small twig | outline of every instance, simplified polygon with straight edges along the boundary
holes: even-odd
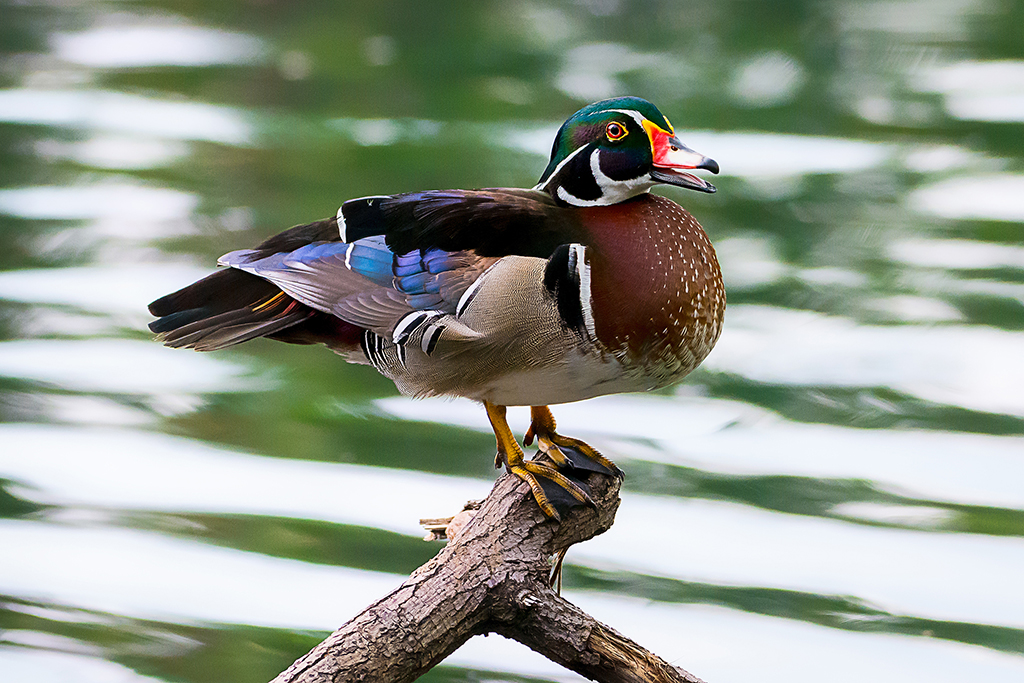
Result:
[[[483,500],[471,500],[466,503],[461,511],[453,516],[441,518],[424,518],[419,520],[419,524],[428,532],[424,539],[426,541],[441,541],[453,539],[458,532],[475,514],[482,504]]]

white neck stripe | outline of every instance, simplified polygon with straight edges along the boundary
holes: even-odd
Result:
[[[558,185],[556,192],[559,198],[571,205],[585,207],[601,205],[601,198],[594,200],[583,200],[568,192],[564,186]]]
[[[586,247],[575,242],[571,247],[575,254],[576,267],[579,284],[579,297],[586,330],[591,340],[597,340],[596,329],[592,306],[591,283],[591,272],[590,265],[586,261]]]

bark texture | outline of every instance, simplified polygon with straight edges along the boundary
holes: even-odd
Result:
[[[588,480],[596,508],[576,508],[566,515],[561,524],[548,520],[538,508],[526,484],[511,474],[500,478],[471,521],[435,557],[415,571],[402,585],[364,610],[278,676],[272,683],[406,682],[415,680],[475,635],[494,632],[520,642],[561,665],[595,681],[611,683],[702,683],[698,678],[671,665],[597,621],[555,593],[548,585],[549,558],[560,550],[610,529],[619,503],[619,481],[594,473]]]

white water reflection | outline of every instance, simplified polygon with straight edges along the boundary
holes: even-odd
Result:
[[[983,326],[950,325],[932,326],[917,325],[883,326],[859,325],[849,318],[768,306],[736,305],[727,312],[728,321],[720,341],[702,366],[707,369],[739,375],[753,381],[776,384],[845,387],[886,387],[931,402],[981,411],[1024,416],[1024,393],[1020,389],[1024,380],[1024,333]]]
[[[742,105],[753,107],[769,107],[782,105],[792,100],[806,81],[806,71],[803,65],[791,55],[777,51],[768,51],[753,57],[739,67],[729,88],[730,96]]]
[[[349,118],[338,118],[327,121],[328,126],[346,136],[360,146],[379,146],[395,144],[399,142],[418,143],[436,138],[445,130],[453,130],[472,131],[482,127],[478,124],[452,122],[444,123],[434,120],[405,118],[399,119],[377,118],[371,119]]]
[[[146,20],[136,19],[131,25],[117,26],[99,26],[76,33],[55,33],[49,38],[54,52],[61,59],[92,68],[126,68],[160,66],[206,66],[218,64],[253,64],[263,60],[266,51],[260,39],[246,34],[190,25],[181,20],[175,21],[154,18]]]
[[[134,617],[192,624],[198,622],[253,624],[279,628],[331,630],[401,583],[404,577],[271,557],[135,531],[6,521],[0,523],[0,543],[20,551],[0,568],[0,591],[47,602]],[[670,660],[715,681],[739,681],[749,674],[751,658],[757,661],[761,681],[861,681],[869,672],[873,680],[894,682],[923,677],[938,683],[974,679],[990,682],[1017,681],[1024,673],[1024,659],[952,642],[843,631],[712,607],[666,604],[568,591],[567,598]],[[532,652],[498,637],[472,639],[446,663],[526,675],[552,676],[559,680],[581,680]],[[802,662],[798,672],[791,668],[793,661]],[[835,661],[850,662],[836,670]]]
[[[863,501],[844,503],[833,506],[831,512],[845,518],[890,524],[927,528],[940,528],[954,519],[955,514],[946,509],[915,505],[892,505]]]
[[[721,166],[723,175],[746,177],[781,177],[813,174],[855,172],[879,166],[893,155],[895,148],[890,145],[852,139],[753,132],[730,132],[686,131],[680,133],[688,145],[714,158]]]
[[[1024,509],[1024,457],[1024,436],[997,436],[940,431],[883,429],[876,430],[791,422],[747,404],[723,400],[616,396],[559,406],[553,409],[562,432],[613,441],[606,451],[640,460],[662,462],[730,475],[780,475],[868,481],[882,489],[927,500]],[[468,401],[418,400],[395,398],[375,402],[388,413],[404,419],[421,420],[485,430],[489,429],[480,407]],[[513,409],[512,421],[528,422],[523,409]]]
[[[143,170],[163,167],[185,157],[189,151],[188,147],[183,141],[157,139],[144,136],[101,133],[78,142],[69,142],[54,140],[41,140],[35,144],[35,153],[42,159],[69,159],[85,166],[113,170]]]
[[[716,159],[722,167],[721,176],[740,177],[757,184],[758,188],[769,194],[785,196],[799,189],[798,181],[804,175],[850,173],[877,168],[898,157],[910,168],[947,169],[967,165],[983,157],[958,147],[937,148],[927,145],[902,149],[898,145],[846,138],[747,131],[716,131],[686,128],[682,125],[676,130],[686,144]],[[448,139],[448,135],[477,135],[490,146],[507,148],[547,158],[560,123],[508,124],[499,125],[460,121],[440,121],[421,119],[370,119],[340,118],[329,120],[328,125],[361,146],[392,145],[401,142],[421,143]]]
[[[208,269],[165,263],[144,264],[103,266],[88,266],[76,268],[46,268],[0,271],[0,300],[49,305],[34,306],[12,319],[10,333],[17,337],[99,337],[123,334],[125,329],[140,331],[154,318],[146,309],[147,304],[161,296],[202,278],[209,273]]]
[[[165,680],[141,675],[122,665],[93,656],[45,650],[21,649],[3,646],[0,650],[0,667],[7,681],[35,681],[40,683],[159,683]]]
[[[571,98],[584,101],[595,101],[615,96],[627,90],[620,79],[624,74],[663,69],[667,71],[683,68],[674,52],[650,53],[641,52],[626,44],[611,42],[580,44],[564,52],[563,63],[554,80],[554,86]]]
[[[941,145],[926,145],[915,148],[907,153],[904,159],[905,166],[909,170],[921,173],[934,173],[952,170],[983,162],[986,158],[983,153],[967,149],[963,147],[949,144]]]
[[[45,416],[46,421],[55,424],[79,424],[85,426],[116,426],[142,428],[157,425],[160,416],[181,415],[198,410],[204,402],[203,397],[186,394],[172,395],[167,393],[154,400],[149,409],[129,405],[114,398],[84,394],[71,394],[38,392],[24,398],[25,408],[32,410],[32,414]],[[17,394],[9,395],[14,403],[18,403],[20,398]]]
[[[864,302],[865,309],[879,315],[883,320],[894,323],[935,323],[958,322],[964,320],[964,315],[954,306],[939,299],[913,295],[877,296]]]
[[[923,680],[952,682],[957,680],[1016,681],[1024,671],[1024,658],[955,643],[950,647],[936,640],[878,634],[843,632],[799,622],[742,613],[712,606],[685,607],[640,601],[626,597],[603,597],[593,593],[567,592],[567,598],[604,622],[618,627],[670,662],[679,665],[711,682],[750,682],[752,670],[756,672],[755,680],[776,683],[798,680],[810,682],[855,683],[872,680],[899,682]]]
[[[424,533],[417,521],[423,517],[441,517],[458,511],[467,500],[484,498],[492,485],[487,481],[373,467],[252,456],[217,448],[192,440],[127,430],[62,428],[49,426],[0,424],[0,441],[9,447],[0,457],[0,472],[27,487],[20,494],[36,502],[66,506],[94,506],[113,509],[267,515],[320,520],[371,527],[419,537]],[[35,454],[29,460],[18,455],[30,451]]]
[[[1024,283],[1014,283],[990,280],[968,280],[956,284],[958,289],[964,293],[977,294],[1009,300],[1015,300],[1024,305]]]
[[[924,267],[950,269],[978,269],[1015,268],[1024,270],[1024,246],[960,239],[904,239],[892,243],[887,247],[890,257],[905,264]],[[1024,192],[1024,183],[1020,189]]]
[[[1024,627],[1024,595],[1019,590],[1019,568],[1024,565],[1024,539],[965,534],[940,534],[929,531],[875,527],[801,515],[782,514],[720,501],[625,495],[614,527],[608,532],[572,550],[570,561],[611,570],[618,569],[719,585],[767,587],[833,595],[850,595],[894,614],[936,619]]]
[[[913,191],[907,196],[907,206],[916,211],[951,219],[971,219],[1024,222],[1024,174],[991,174],[975,176],[960,176],[935,182]]]
[[[882,0],[868,4],[856,1],[839,2],[830,6],[831,15],[838,20],[844,31],[874,31],[895,34],[902,40],[905,36],[937,42],[951,42],[966,41],[970,36],[973,25],[972,19],[990,14],[993,3],[988,0]]]
[[[21,340],[0,342],[0,376],[45,383],[70,391],[150,395],[163,402],[168,395],[253,390],[266,387],[266,383],[247,376],[247,369],[222,359],[196,353],[184,353],[149,342],[120,339],[89,339],[85,340]]]
[[[726,474],[747,475],[786,475],[871,481],[879,488],[897,494],[951,503],[1024,509],[1024,492],[1019,484],[1024,478],[1024,438],[918,430],[871,430],[767,420],[749,425],[738,425],[705,437],[695,436],[692,441],[664,441],[660,444],[673,463]]]
[[[924,68],[914,74],[914,87],[920,91],[942,93],[946,109],[951,116],[962,120],[1000,122],[1024,122],[1024,61],[1014,60],[995,61],[963,61]]]
[[[163,263],[150,264],[79,267],[75,268],[29,269],[0,272],[0,299],[29,303],[67,305],[94,312],[123,314],[147,322],[153,318],[146,309],[149,302],[210,274],[213,269]]]
[[[175,623],[222,622],[291,629],[331,629],[364,608],[372,598],[384,595],[396,585],[394,578],[382,573],[327,566],[229,549],[134,530],[24,522],[0,521],[0,540],[6,548],[18,548],[18,556],[0,566],[0,592],[18,597],[137,618],[169,621]],[[356,590],[337,590],[339,586],[354,586]]]
[[[1015,590],[1019,565],[1024,567],[1024,540],[1013,538],[868,527],[832,520],[770,512],[729,503],[626,494],[613,530],[573,550],[573,562],[718,584],[763,586],[859,597],[894,613],[982,623],[1024,626],[1024,595]],[[444,515],[487,493],[489,482],[400,470],[251,456],[224,451],[201,443],[142,432],[45,427],[34,425],[0,425],[0,438],[10,449],[0,457],[0,474],[16,483],[15,494],[32,502],[82,509],[273,515],[360,525],[419,536],[418,518]],[[139,532],[108,533],[116,538]]]
[[[736,236],[715,241],[715,249],[722,269],[727,291],[759,287],[780,281],[784,277],[793,273],[793,267],[783,262],[776,240],[768,236]]]
[[[165,99],[100,90],[48,90],[24,88],[0,90],[0,122],[35,124],[84,130],[142,135],[160,139],[207,141],[235,145],[249,145],[255,136],[252,124],[235,108],[201,102]]]
[[[31,219],[80,220],[84,219],[125,220],[140,220],[154,222],[180,221],[188,217],[198,204],[199,198],[193,194],[167,188],[146,186],[136,181],[124,179],[106,181],[90,185],[26,187],[0,190],[0,213]],[[141,230],[134,226],[117,231],[120,236],[129,238],[140,233],[145,239],[155,236],[148,230]]]

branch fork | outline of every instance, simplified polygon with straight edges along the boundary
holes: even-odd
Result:
[[[514,475],[504,474],[475,512],[464,516],[461,530],[445,525],[450,543],[399,586],[357,615],[274,679],[273,683],[344,683],[362,681],[401,683],[415,680],[476,635],[496,633],[519,642],[587,678],[604,683],[703,683],[700,679],[670,664],[586,614],[550,588],[551,558],[572,545],[589,539],[611,528],[619,502],[619,478],[594,473],[586,480],[596,507],[574,507],[558,524],[541,513],[526,483]],[[424,520],[436,537],[445,520]]]

